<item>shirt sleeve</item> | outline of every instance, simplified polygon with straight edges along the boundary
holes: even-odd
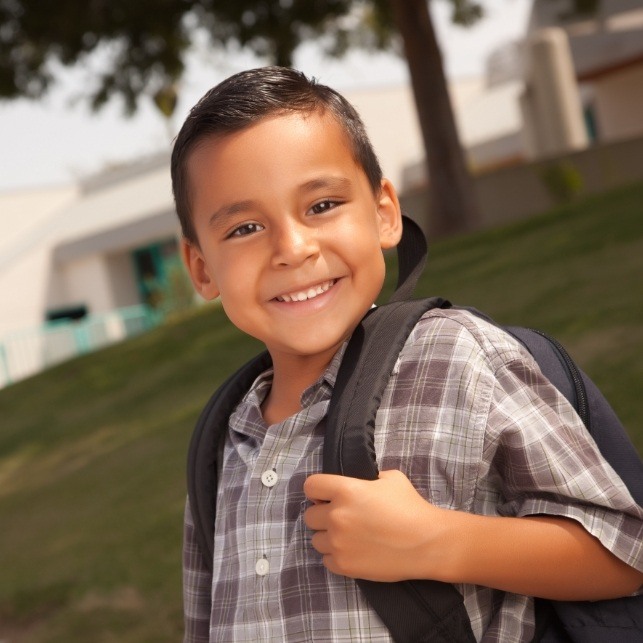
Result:
[[[209,630],[211,607],[211,595],[212,575],[204,564],[202,555],[195,537],[195,529],[188,499],[185,506],[184,525],[183,558],[183,593],[184,615],[184,643],[209,643]]]
[[[593,439],[568,401],[542,374],[532,357],[525,352],[519,359],[505,360],[494,372],[495,379],[490,404],[485,442],[486,461],[491,463],[490,477],[496,479],[501,496],[498,505],[498,513],[509,516],[552,515],[574,519],[622,561],[643,572],[643,509],[637,505],[621,479],[603,457]]]

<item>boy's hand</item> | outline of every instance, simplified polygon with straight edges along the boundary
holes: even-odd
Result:
[[[478,584],[509,592],[558,600],[600,600],[629,595],[643,585],[643,574],[616,557],[578,523],[570,518],[551,516],[506,517],[478,515],[436,507],[422,498],[401,471],[383,471],[375,482],[324,474],[311,475],[304,484],[305,495],[316,504],[305,511],[305,524],[316,532],[312,538],[313,547],[322,554],[324,564],[331,572],[349,577],[380,581],[394,581],[422,578],[454,583]]]
[[[402,471],[391,470],[381,472],[378,480],[369,481],[336,475],[316,474],[309,477],[304,484],[304,491],[308,499],[316,503],[305,512],[304,520],[307,526],[316,532],[312,538],[312,545],[323,557],[324,564],[331,572],[350,577],[381,581],[393,581],[431,576],[430,571],[417,569],[420,559],[424,565],[438,562],[438,556],[427,555],[440,530],[440,526],[447,511],[436,507],[422,498]]]

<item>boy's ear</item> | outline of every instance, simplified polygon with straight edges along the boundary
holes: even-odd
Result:
[[[219,296],[219,292],[216,284],[210,273],[209,269],[201,251],[197,244],[181,238],[181,254],[183,262],[187,269],[192,282],[196,291],[206,300],[212,300]]]
[[[379,228],[380,232],[380,241],[382,249],[387,249],[395,247],[400,241],[402,234],[402,216],[399,202],[396,191],[390,180],[384,178],[381,182],[381,188],[377,206]]]

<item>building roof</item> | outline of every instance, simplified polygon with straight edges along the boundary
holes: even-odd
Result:
[[[98,252],[102,253],[136,247],[157,239],[164,234],[170,236],[178,232],[178,221],[174,213],[168,154],[162,154],[122,168],[104,173],[84,182],[81,197],[59,214],[58,242],[55,252],[56,261],[68,261],[87,254]]]
[[[643,7],[640,0],[612,0],[600,2],[595,16],[578,16],[571,13],[571,0],[534,0],[527,30],[527,37],[546,27],[561,27],[567,32],[569,39],[575,69],[579,80],[588,80],[643,61]]]
[[[640,63],[643,59],[643,29],[628,31],[612,31],[578,35],[569,39],[577,77],[581,81],[599,77],[623,68]]]

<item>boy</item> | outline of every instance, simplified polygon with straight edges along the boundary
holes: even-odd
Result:
[[[575,413],[520,346],[501,331],[462,311],[431,310],[420,320],[401,353],[377,414],[375,439],[381,478],[369,481],[320,474],[325,414],[346,340],[377,297],[385,277],[382,250],[396,246],[401,236],[401,213],[395,190],[382,174],[359,117],[342,96],[290,69],[262,68],[236,74],[207,93],[193,109],[176,139],[172,160],[173,189],[183,232],[182,255],[196,289],[206,299],[219,298],[233,324],[266,344],[274,367],[257,379],[231,417],[219,468],[213,576],[206,571],[197,547],[189,504],[185,516],[184,586],[186,641],[391,641],[390,634],[359,592],[354,577],[381,581],[426,578],[454,583],[462,595],[477,641],[530,641],[534,633],[534,596],[567,600],[601,599],[631,594],[641,586],[643,513],[601,457]]]

